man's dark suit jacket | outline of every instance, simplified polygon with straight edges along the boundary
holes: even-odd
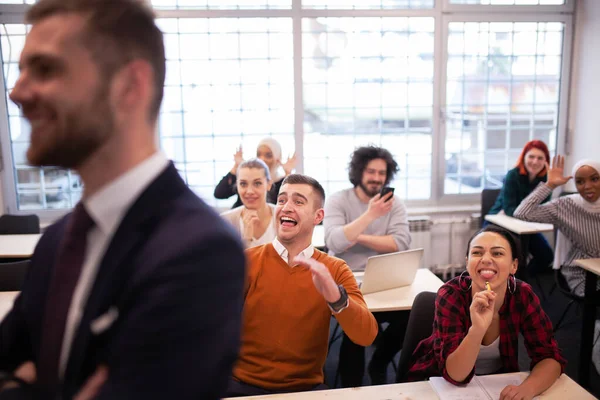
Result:
[[[245,264],[242,245],[228,225],[187,187],[171,163],[146,189],[127,212],[102,259],[71,348],[61,392],[51,395],[56,398],[72,398],[99,365],[108,365],[109,376],[100,393],[98,399],[217,399],[224,394],[239,347]],[[60,243],[70,214],[47,229],[36,248],[23,288],[12,309],[0,326],[0,369],[11,371],[27,360],[37,360],[42,332],[42,324],[49,283]],[[92,322],[109,311],[118,311],[118,317],[106,331],[96,334],[90,328]]]

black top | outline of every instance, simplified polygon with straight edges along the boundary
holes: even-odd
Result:
[[[505,178],[503,186],[499,195],[495,203],[489,212],[490,215],[497,214],[502,210],[504,210],[505,214],[512,217],[516,209],[519,205],[537,186],[541,182],[546,182],[548,176],[537,177],[530,183],[528,175],[520,175],[518,166],[514,168],[509,170]],[[545,202],[550,200],[551,196],[550,196],[543,201]]]
[[[237,194],[236,180],[236,176],[230,172],[223,177],[216,187],[214,191],[214,197],[218,199],[227,199],[232,196]],[[276,204],[278,193],[283,181],[283,177],[281,179],[273,183],[270,190],[267,193],[267,202],[272,204]],[[237,201],[233,204],[232,208],[235,208],[243,204],[238,194]]]

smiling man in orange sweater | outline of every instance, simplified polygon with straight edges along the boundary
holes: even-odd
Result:
[[[324,216],[323,206],[325,195],[322,187],[315,179],[294,173],[283,180],[276,206],[277,236],[272,243],[252,248],[247,250],[248,272],[243,321],[242,345],[228,390],[228,396],[244,396],[319,389],[325,389],[323,371],[328,345],[330,316],[333,314],[350,339],[359,345],[368,346],[374,341],[378,331],[377,322],[367,307],[351,270],[343,260],[328,255],[314,248],[311,244],[314,226],[320,223]]]

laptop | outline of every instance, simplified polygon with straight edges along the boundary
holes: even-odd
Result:
[[[368,258],[362,281],[357,278],[359,285],[363,294],[372,293],[396,288],[412,284],[415,278],[417,270],[419,269],[424,251],[422,247],[401,252],[397,252],[374,256]]]

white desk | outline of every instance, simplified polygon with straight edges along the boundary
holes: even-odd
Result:
[[[586,270],[584,303],[584,307],[580,348],[580,362],[578,372],[579,381],[583,387],[589,387],[590,367],[593,345],[594,331],[597,305],[594,301],[596,297],[596,284],[597,280],[600,275],[600,259],[583,259],[575,260],[575,264]]]
[[[595,258],[597,259],[581,259],[575,260],[575,262],[574,263],[587,271],[589,271],[595,274],[600,276],[600,258]]]
[[[338,389],[263,396],[242,397],[237,399],[241,399],[290,400],[387,400],[391,399],[398,400],[438,400],[438,397],[433,389],[427,381],[387,385],[358,387],[359,388]],[[579,400],[596,399],[570,378],[563,374],[549,389],[537,398],[544,400],[558,400],[575,399]],[[520,374],[525,378],[528,374],[522,371]]]
[[[15,299],[19,293],[18,291],[12,291],[8,292],[0,292],[0,322],[12,308]]]
[[[312,245],[317,248],[322,249],[325,247],[324,229],[324,225],[316,225],[314,228],[312,239]]]
[[[29,258],[31,257],[38,242],[42,235],[40,234],[27,234],[23,235],[0,235],[0,258]]]
[[[433,274],[430,270],[422,268],[418,270],[414,281],[411,285],[399,288],[363,295],[370,312],[379,312],[396,311],[411,310],[416,295],[423,291],[436,292],[443,285],[443,281]],[[354,275],[359,276],[365,273],[359,272]]]
[[[485,220],[494,224],[498,225],[519,235],[547,232],[553,231],[554,227],[552,224],[537,223],[524,221],[502,214],[497,214],[495,215],[486,215]]]

